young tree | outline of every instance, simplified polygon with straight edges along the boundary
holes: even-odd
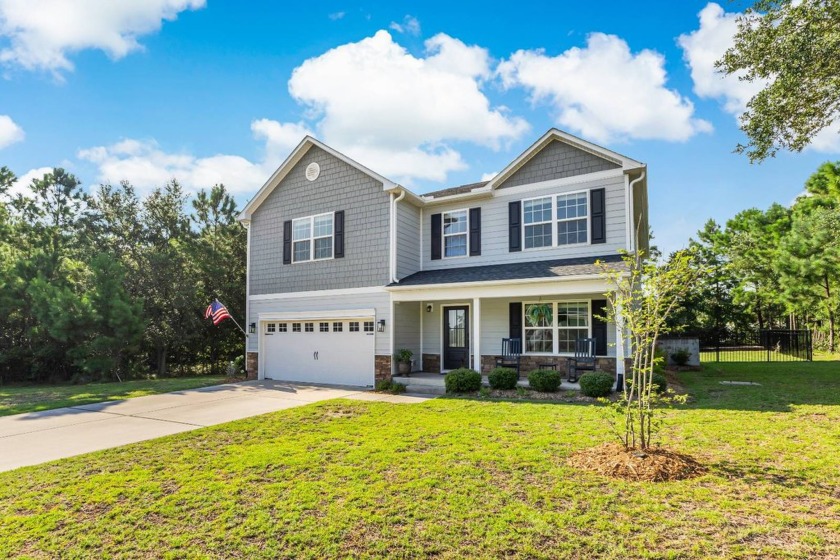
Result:
[[[748,143],[735,148],[740,153],[745,153],[754,163],[776,155],[779,148],[799,152],[810,143],[816,134],[840,118],[840,0],[760,0],[740,18],[733,45],[717,63],[717,67],[728,75],[742,75],[741,79],[751,82],[757,81],[768,84],[748,102],[746,111],[740,118],[742,130],[747,134]]]
[[[622,267],[601,263],[601,272],[611,286],[608,293],[608,319],[624,328],[630,337],[631,347],[631,368],[618,403],[623,419],[621,439],[626,448],[648,449],[651,445],[654,430],[653,419],[657,398],[653,381],[656,345],[660,336],[669,330],[668,319],[688,292],[691,285],[706,271],[701,267],[697,266],[695,256],[684,250],[673,254],[667,262],[659,263],[647,259],[642,252],[624,255]]]

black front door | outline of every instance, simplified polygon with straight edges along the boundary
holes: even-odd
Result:
[[[443,323],[443,369],[448,370],[469,366],[469,308],[465,306],[443,307],[444,318]]]

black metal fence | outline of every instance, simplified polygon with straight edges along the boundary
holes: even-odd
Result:
[[[752,332],[741,333],[721,332],[711,332],[697,333],[700,343],[700,362],[757,362],[810,361],[813,357],[811,332],[807,330],[759,330]]]

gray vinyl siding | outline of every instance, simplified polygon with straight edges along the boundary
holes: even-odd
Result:
[[[254,295],[303,291],[379,286],[385,285],[389,279],[389,195],[382,190],[382,184],[364,173],[317,147],[312,147],[255,211],[251,222],[250,293]],[[345,211],[345,258],[287,264],[283,265],[283,224],[286,220],[340,210]],[[314,182],[305,178],[305,169],[312,161],[320,164],[320,175]]]
[[[476,256],[432,260],[428,248],[423,249],[423,269],[430,270],[540,260],[544,260],[616,254],[618,250],[626,247],[626,220],[623,175],[609,178],[592,180],[561,187],[546,187],[526,192],[517,189],[513,193],[508,189],[495,191],[493,198],[468,202],[459,202],[426,208],[423,215],[423,243],[429,245],[431,237],[431,215],[440,212],[478,206],[482,207],[482,255]],[[605,188],[606,200],[606,226],[607,242],[593,245],[585,244],[509,252],[509,233],[508,204],[512,201],[598,188]]]
[[[390,346],[390,330],[393,326],[391,318],[389,295],[384,289],[380,292],[372,293],[323,296],[309,296],[298,298],[291,298],[264,300],[251,300],[250,305],[248,323],[259,323],[259,315],[274,312],[316,312],[332,310],[375,309],[375,322],[385,318],[386,324],[385,332],[375,332],[375,354],[380,355],[388,355],[392,353]],[[248,352],[258,352],[258,333],[249,335],[248,340]]]
[[[411,350],[414,354],[414,370],[419,370],[421,361],[420,356],[421,345],[420,342],[420,319],[421,307],[420,302],[401,302],[394,305],[394,324],[395,328],[394,353],[404,348]]]
[[[504,188],[585,174],[613,169],[618,169],[620,165],[562,142],[554,140],[545,147],[500,185],[499,188]]]
[[[403,200],[397,204],[397,278],[403,278],[420,270],[420,208]]]

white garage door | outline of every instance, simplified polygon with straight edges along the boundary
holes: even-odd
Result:
[[[280,321],[266,321],[262,323],[263,334],[264,370],[266,379],[359,386],[372,386],[374,381],[374,318],[353,319],[327,319]]]

